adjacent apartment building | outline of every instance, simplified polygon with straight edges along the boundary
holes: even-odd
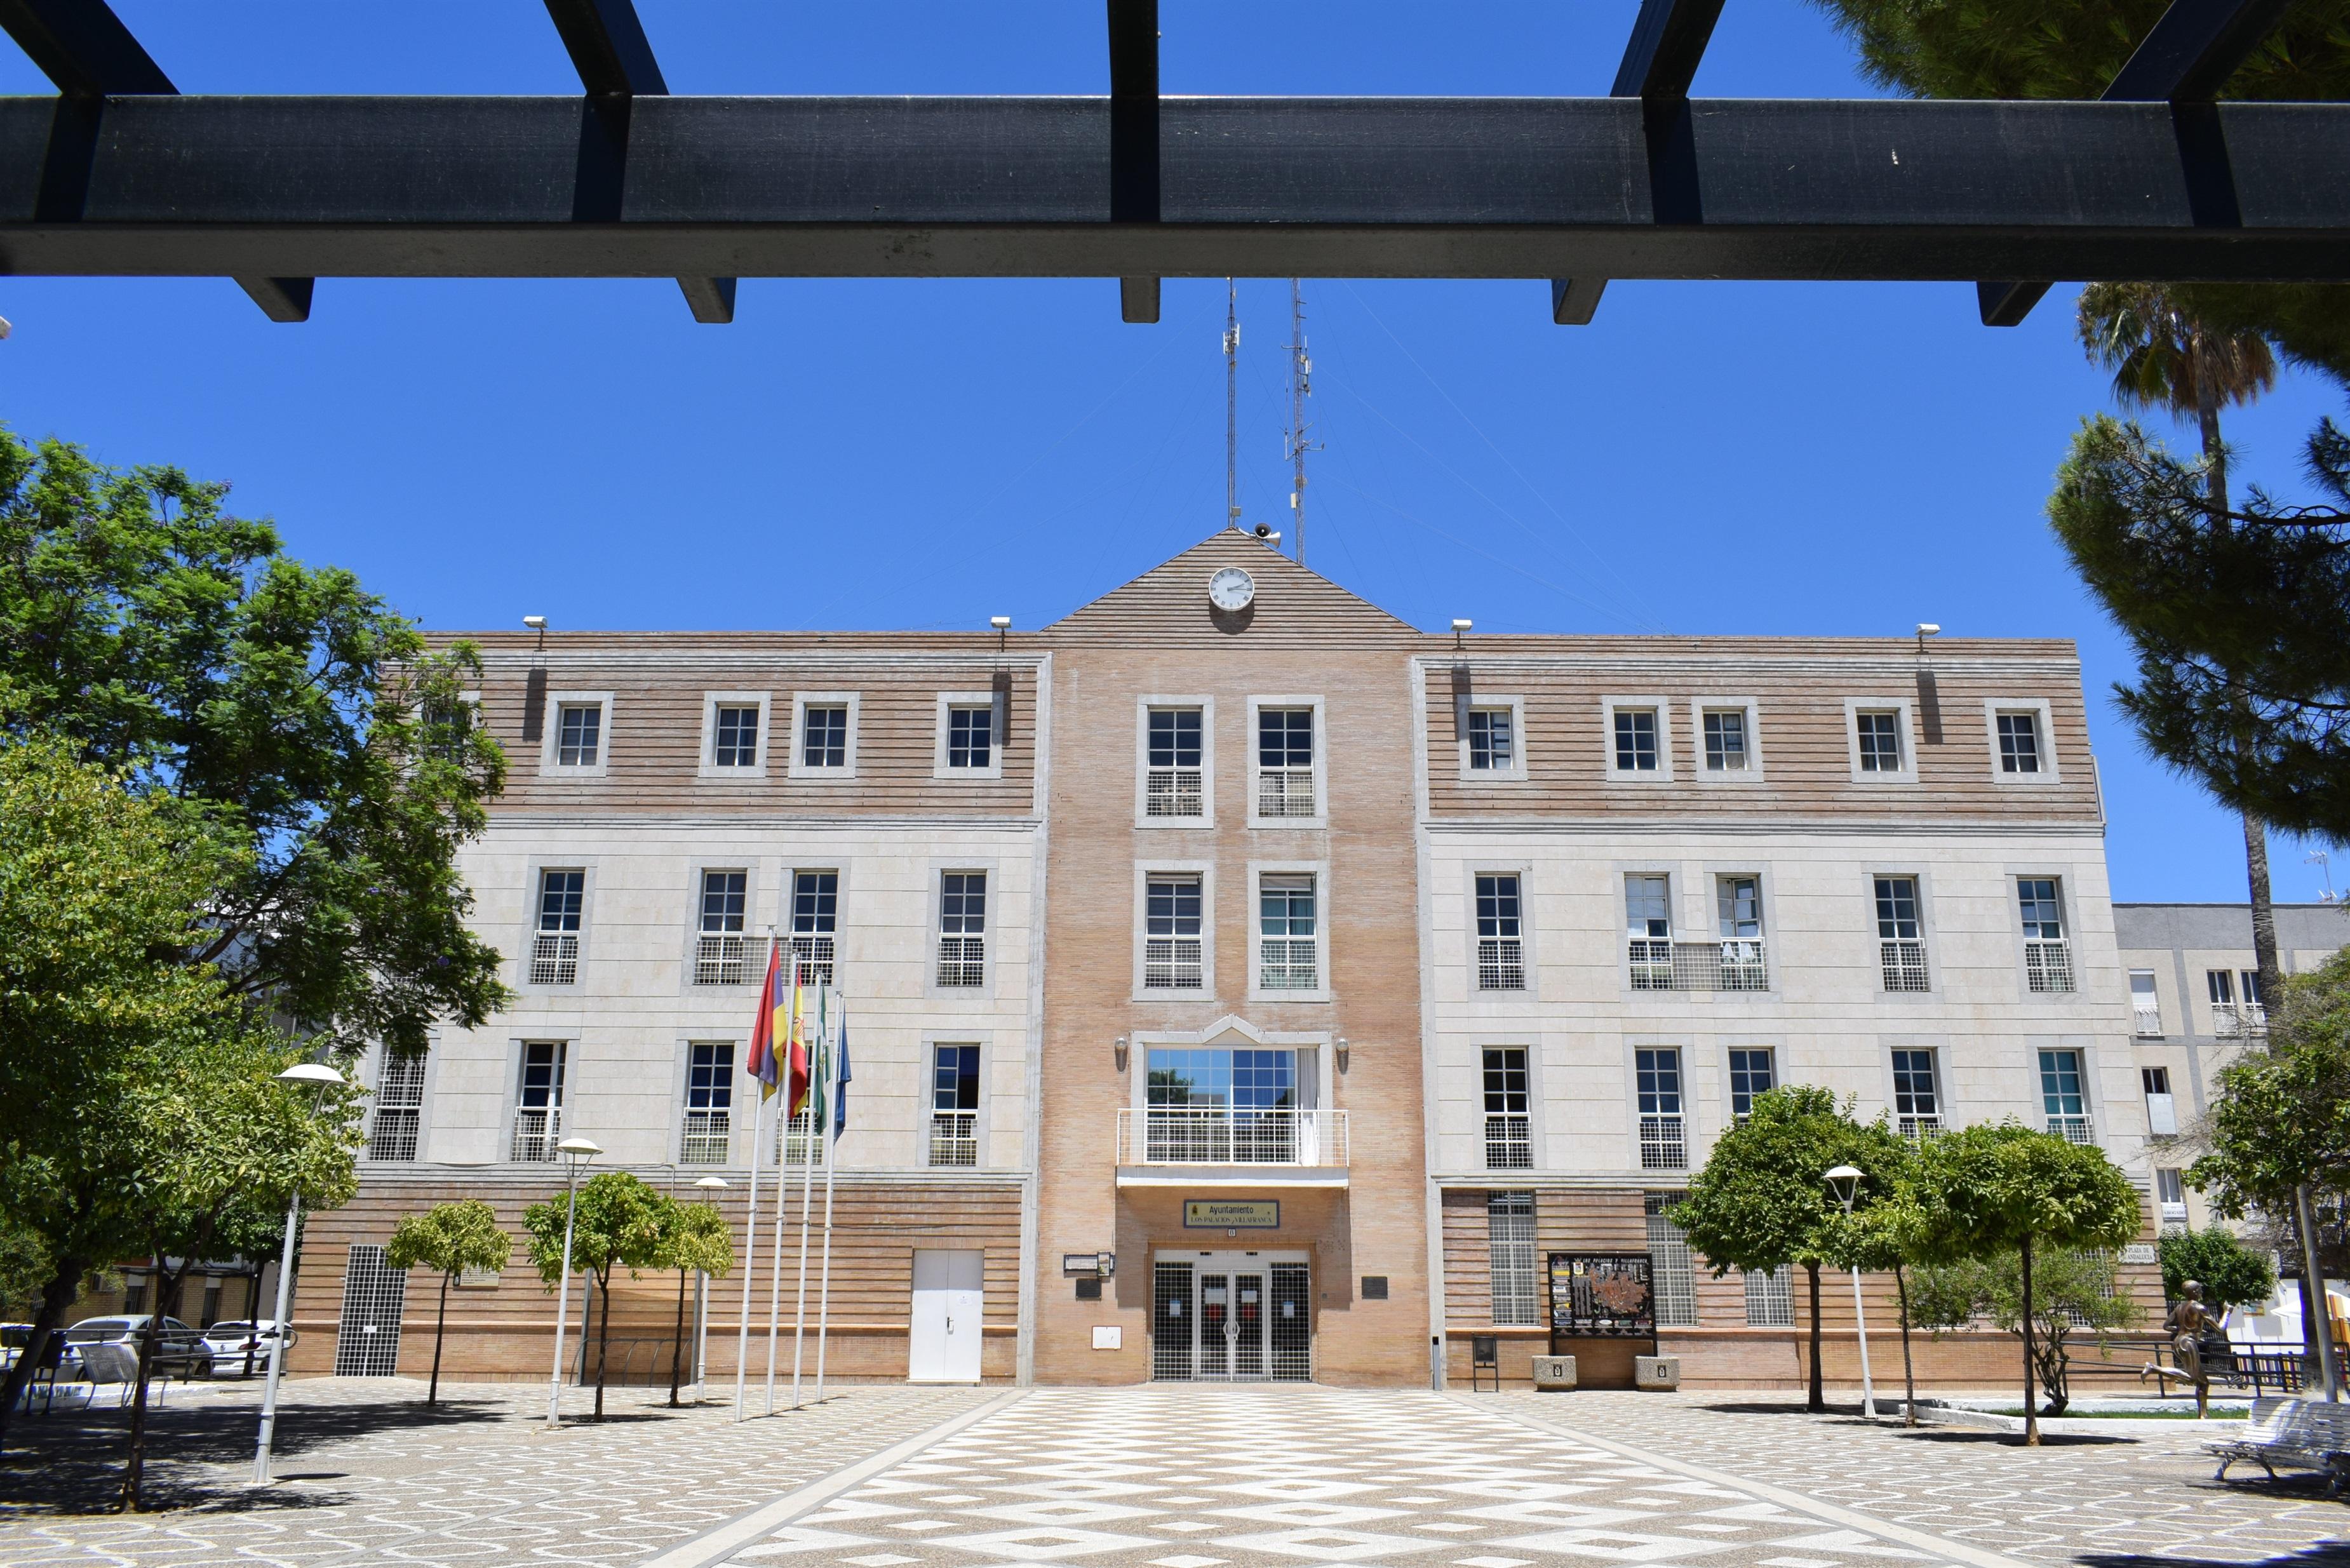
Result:
[[[1237,531],[1223,532],[1038,632],[484,635],[481,711],[513,758],[512,783],[464,860],[481,929],[509,955],[515,1006],[480,1031],[443,1030],[421,1062],[369,1062],[374,1118],[357,1202],[312,1224],[299,1276],[297,1367],[381,1374],[430,1356],[379,1251],[400,1213],[476,1195],[508,1217],[560,1189],[553,1143],[584,1134],[616,1165],[691,1197],[714,1174],[743,1251],[751,1161],[763,1162],[752,1314],[763,1358],[776,1159],[798,1137],[754,1138],[743,1059],[769,935],[839,988],[855,1069],[839,1160],[830,1317],[835,1376],[1068,1383],[1253,1379],[1405,1385],[1466,1376],[1471,1338],[1493,1335],[1511,1376],[1544,1342],[1545,1252],[1648,1252],[1661,1341],[1693,1381],[1755,1384],[1800,1376],[1799,1305],[1785,1277],[1711,1277],[1663,1212],[1752,1096],[1780,1082],[1821,1083],[1912,1132],[2011,1116],[2102,1147],[2145,1184],[2148,1127],[2104,861],[2101,813],[2075,655],[2065,641],[1432,635],[1416,629]],[[446,1364],[456,1376],[545,1376],[552,1303],[521,1262],[455,1293]],[[632,1376],[668,1363],[676,1281],[622,1282],[613,1304]],[[1971,1379],[2011,1355],[1962,1339],[1921,1350],[1929,1376]],[[731,1377],[743,1281],[714,1287],[710,1365]],[[1831,1376],[1850,1371],[1849,1293],[1830,1292]],[[1628,1375],[1629,1346],[1592,1346],[1586,1380]]]

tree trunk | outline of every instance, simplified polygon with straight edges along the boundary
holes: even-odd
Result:
[[[685,1318],[685,1298],[688,1271],[681,1268],[678,1303],[673,1344],[671,1375],[669,1401],[670,1407],[678,1407],[681,1379],[681,1364]]]
[[[41,1303],[36,1314],[29,1341],[0,1385],[0,1451],[4,1451],[8,1420],[40,1365],[48,1337],[62,1332],[63,1318],[79,1292],[79,1283],[91,1266],[87,1259],[62,1260],[50,1280],[43,1284]]]
[[[451,1275],[445,1271],[442,1275],[436,1322],[435,1347],[427,1403],[429,1408],[437,1403],[437,1389],[445,1330],[445,1312]]]
[[[1906,1269],[1898,1263],[1894,1270],[1898,1295],[1905,1386],[1905,1426],[1917,1426],[1916,1398],[1910,1335],[1910,1313],[1906,1286]]]
[[[2022,1332],[2023,1350],[2023,1375],[2024,1442],[2026,1446],[2039,1446],[2041,1441],[2034,1386],[2034,1366],[2033,1301],[2032,1281],[2032,1247],[2028,1236],[2021,1244]]]
[[[600,1422],[604,1415],[606,1371],[609,1323],[609,1304],[608,1274],[599,1282],[600,1312],[596,1359],[596,1397],[593,1417]]]
[[[1811,1363],[1808,1380],[1807,1410],[1814,1413],[1825,1410],[1822,1363],[1822,1343],[1820,1269],[1818,1262],[1806,1263],[1810,1320]]]
[[[122,1511],[135,1512],[140,1510],[140,1489],[143,1471],[149,1383],[162,1316],[161,1303],[175,1293],[189,1264],[185,1258],[177,1276],[166,1273],[164,1256],[154,1254],[155,1310],[148,1314],[149,1322],[141,1336],[135,1374],[135,1388],[130,1427],[120,1506]]]

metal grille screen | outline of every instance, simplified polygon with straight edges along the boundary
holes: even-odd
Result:
[[[1301,1263],[1274,1263],[1270,1268],[1272,1305],[1270,1323],[1272,1379],[1278,1381],[1310,1381],[1312,1377],[1309,1278],[1308,1266]]]
[[[1192,1325],[1195,1314],[1191,1264],[1160,1262],[1155,1268],[1152,1325],[1152,1376],[1159,1380],[1189,1380],[1192,1374]]]
[[[1789,1268],[1783,1268],[1764,1272],[1748,1272],[1743,1274],[1745,1296],[1746,1321],[1749,1326],[1793,1326],[1794,1323]]]
[[[1492,1321],[1497,1324],[1535,1324],[1541,1321],[1536,1280],[1536,1244],[1534,1195],[1529,1191],[1491,1193],[1488,1199]]]
[[[1666,1216],[1665,1210],[1681,1200],[1682,1193],[1647,1195],[1647,1237],[1651,1263],[1656,1324],[1661,1326],[1694,1326],[1697,1322],[1692,1255],[1684,1232]]]
[[[355,1244],[348,1249],[345,1286],[335,1361],[335,1375],[346,1376],[391,1376],[396,1373],[407,1273],[386,1267],[384,1247]]]

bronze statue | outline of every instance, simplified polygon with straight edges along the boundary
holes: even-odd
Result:
[[[2166,1316],[2165,1332],[2170,1335],[2174,1364],[2170,1368],[2151,1363],[2140,1371],[2141,1383],[2150,1374],[2157,1377],[2158,1386],[2165,1377],[2178,1377],[2190,1383],[2195,1391],[2199,1418],[2208,1417],[2210,1374],[2204,1361],[2203,1336],[2214,1324],[2215,1319],[2202,1300],[2203,1287],[2199,1281],[2183,1282],[2181,1296]]]

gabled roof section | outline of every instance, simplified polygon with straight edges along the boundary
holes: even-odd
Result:
[[[1042,629],[1045,638],[1094,642],[1222,647],[1238,641],[1309,640],[1323,644],[1418,642],[1423,634],[1398,618],[1319,576],[1251,535],[1227,528]],[[1255,584],[1254,601],[1235,616],[1214,611],[1206,594],[1210,576],[1225,566],[1238,566],[1249,572]]]

